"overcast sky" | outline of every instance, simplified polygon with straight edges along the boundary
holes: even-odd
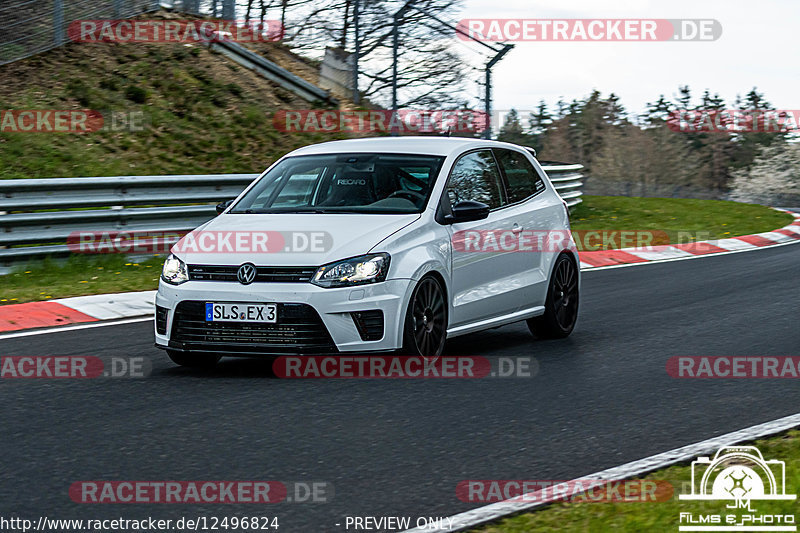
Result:
[[[800,57],[800,1],[796,0],[668,0],[465,0],[465,9],[458,18],[524,18],[541,19],[564,18],[618,18],[717,19],[722,25],[722,36],[714,42],[521,42],[493,69],[495,109],[532,109],[542,97],[552,107],[560,97],[567,101],[585,96],[595,87],[606,96],[611,92],[617,93],[628,112],[640,113],[663,92],[668,97],[675,96],[679,85],[688,84],[698,98],[706,88],[721,95],[730,107],[737,94],[744,95],[755,85],[777,109],[799,109],[800,101],[798,61]],[[472,87],[469,94],[477,96],[480,89]],[[476,66],[480,62],[477,55],[473,54]]]

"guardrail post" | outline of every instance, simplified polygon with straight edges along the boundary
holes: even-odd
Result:
[[[53,19],[54,41],[54,46],[61,46],[66,40],[64,29],[64,11],[63,0],[53,0]]]
[[[235,0],[223,0],[222,9],[222,18],[225,20],[235,20],[236,17],[235,12]]]

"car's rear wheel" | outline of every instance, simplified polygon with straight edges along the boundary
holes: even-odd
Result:
[[[403,351],[408,354],[416,356],[421,356],[429,360],[437,359],[443,351],[446,339],[447,317],[447,306],[444,291],[439,281],[433,276],[426,276],[417,284],[410,299],[405,321]]]
[[[168,357],[175,363],[181,366],[195,368],[213,368],[221,358],[221,356],[213,353],[191,352],[183,352],[171,350],[167,350]]]
[[[578,272],[575,263],[566,255],[560,255],[557,259],[549,285],[545,305],[545,314],[527,320],[528,327],[535,336],[541,338],[564,338],[570,335],[574,328],[577,318],[579,303]]]

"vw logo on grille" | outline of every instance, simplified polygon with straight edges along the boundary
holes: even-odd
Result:
[[[245,263],[240,266],[237,272],[237,278],[240,283],[244,285],[250,284],[254,281],[256,274],[256,268],[253,264],[249,263]]]

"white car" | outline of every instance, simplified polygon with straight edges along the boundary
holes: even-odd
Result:
[[[431,358],[439,357],[446,339],[524,320],[536,337],[566,338],[574,328],[578,311],[580,279],[578,255],[569,230],[569,211],[530,150],[513,144],[475,139],[435,137],[387,137],[329,142],[297,149],[276,162],[237,197],[218,206],[218,216],[178,241],[165,263],[156,299],[156,342],[176,364],[207,367],[230,355],[318,354],[395,351]]]

